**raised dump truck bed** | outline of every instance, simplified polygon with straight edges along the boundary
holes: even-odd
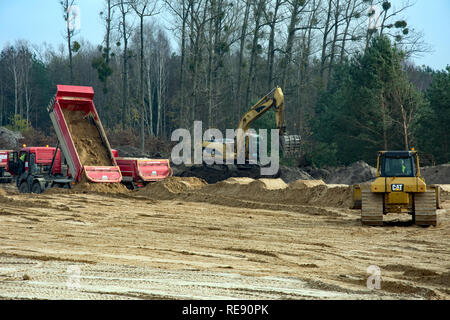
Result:
[[[173,174],[170,167],[170,163],[168,159],[154,159],[142,158],[120,157],[119,158],[118,151],[113,149],[113,154],[116,158],[116,162],[120,168],[123,179],[122,178],[122,183],[126,185],[130,189],[145,186],[147,183],[162,180]]]
[[[48,106],[48,111],[59,141],[61,149],[69,167],[70,172],[75,181],[80,182],[83,178],[83,174],[90,182],[116,183],[121,181],[122,175],[113,155],[110,146],[99,117],[93,102],[94,92],[93,87],[58,85],[56,94]]]

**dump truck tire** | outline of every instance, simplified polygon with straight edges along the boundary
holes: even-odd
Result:
[[[374,226],[383,226],[383,193],[374,193],[369,189],[367,190],[362,190],[361,211],[361,221],[363,225]]]
[[[415,211],[414,209],[415,224],[421,226],[431,226],[429,225],[436,226],[438,223],[437,219],[436,204],[436,193],[434,189],[429,189],[425,192],[421,193],[416,193],[414,196],[414,205]]]
[[[32,186],[31,191],[33,193],[38,194],[42,193],[42,189],[40,183],[38,182],[34,182]]]
[[[19,188],[19,192],[22,193],[30,193],[30,189],[29,185],[27,181],[23,181],[20,185]]]

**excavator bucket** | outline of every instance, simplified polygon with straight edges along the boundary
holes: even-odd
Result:
[[[301,137],[298,135],[284,135],[280,137],[281,150],[282,148],[283,155],[288,156],[296,156],[300,155],[301,147]]]

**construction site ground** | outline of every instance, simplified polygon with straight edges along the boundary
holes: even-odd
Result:
[[[194,178],[172,178],[165,182],[154,184],[138,191],[129,191],[123,188],[74,190],[53,189],[39,195],[18,193],[14,184],[0,187],[0,298],[7,299],[450,299],[450,199],[447,192],[443,192],[443,209],[439,210],[440,226],[426,228],[410,225],[410,216],[388,215],[384,227],[361,227],[359,210],[349,210],[350,186],[298,181],[287,185],[282,180],[262,181],[242,178],[211,185]],[[369,288],[367,283],[373,284],[370,271],[379,268],[381,275],[380,289]]]

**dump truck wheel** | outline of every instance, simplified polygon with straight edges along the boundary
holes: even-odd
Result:
[[[32,193],[38,194],[42,193],[42,189],[40,183],[38,182],[34,182],[32,186],[32,190],[31,188]]]
[[[30,193],[30,188],[28,182],[24,181],[20,184],[19,188],[19,192],[22,193]]]
[[[361,221],[363,225],[374,226],[383,226],[383,194],[379,193],[374,193],[370,190],[362,190],[361,213]]]
[[[424,193],[415,193],[414,198],[414,203],[415,209],[414,214],[415,220],[415,224],[421,226],[431,226],[429,225],[436,226],[438,223],[437,219],[436,204],[436,194],[434,189],[425,191]]]
[[[136,189],[134,183],[132,182],[128,183],[125,184],[125,185],[128,190],[134,190]]]

